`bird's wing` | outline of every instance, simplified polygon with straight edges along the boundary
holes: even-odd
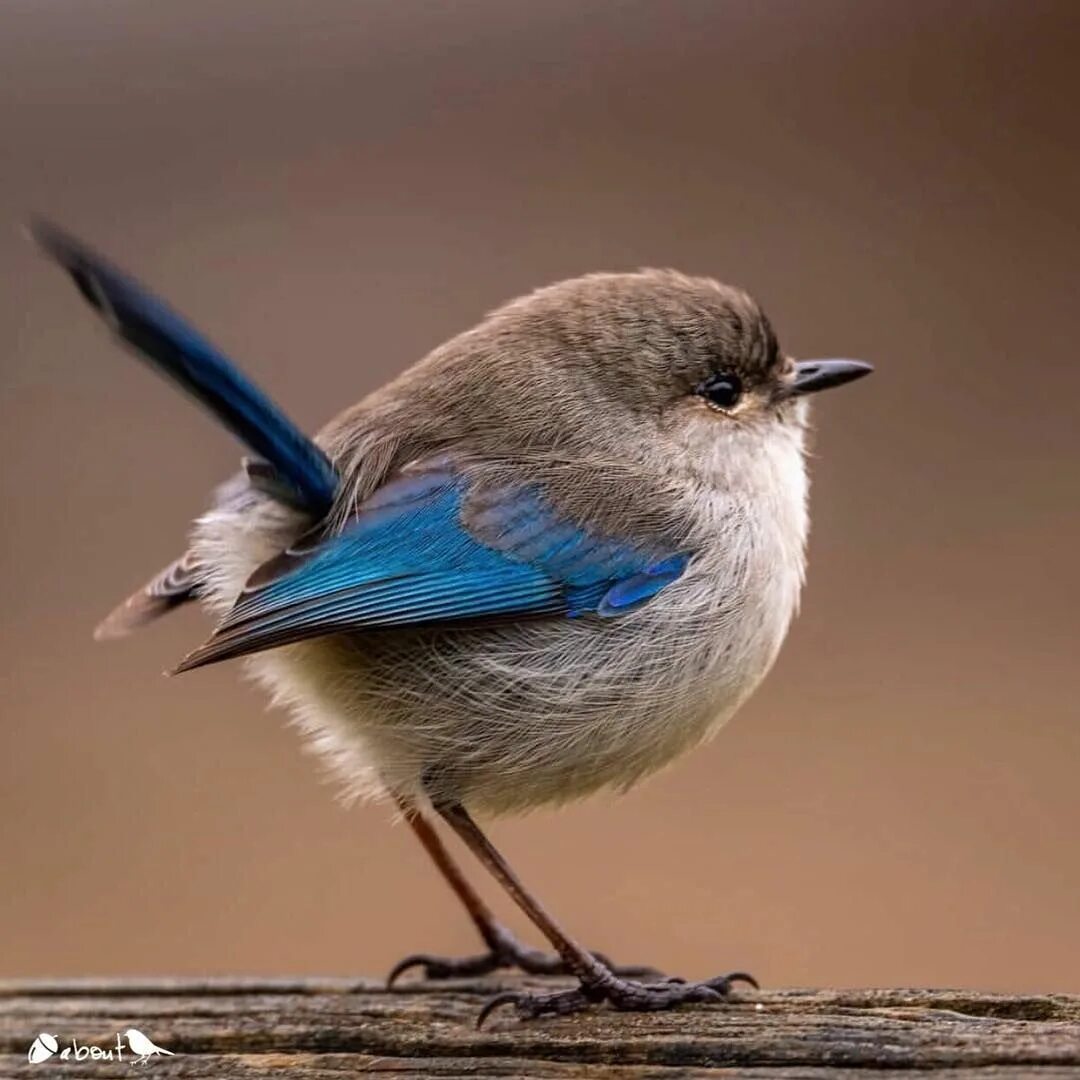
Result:
[[[535,486],[505,484],[480,490],[450,464],[437,462],[402,473],[374,493],[340,533],[304,542],[260,568],[211,638],[182,662],[178,672],[313,637],[343,632],[434,625],[465,625],[523,617],[617,616],[641,605],[682,574],[689,559],[685,554],[601,536],[558,514]]]

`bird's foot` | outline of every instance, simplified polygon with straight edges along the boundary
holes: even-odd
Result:
[[[426,980],[437,980],[485,975],[498,970],[516,968],[530,975],[564,975],[570,973],[570,968],[558,954],[549,954],[525,945],[518,941],[510,931],[501,926],[495,926],[485,935],[489,949],[486,953],[460,958],[451,958],[420,954],[410,955],[396,964],[387,978],[387,987],[392,988],[400,976],[411,969],[420,968]],[[629,978],[659,977],[659,972],[648,966],[615,966],[604,954],[594,953],[594,958],[614,975]]]
[[[735,984],[743,983],[757,989],[759,983],[750,975],[743,972],[734,972],[701,982],[688,982],[674,977],[656,983],[644,983],[618,977],[613,973],[600,973],[588,979],[583,979],[576,989],[544,994],[520,992],[510,992],[498,995],[486,1003],[476,1020],[480,1028],[495,1010],[505,1005],[512,1005],[521,1019],[533,1019],[544,1016],[563,1016],[582,1011],[605,1001],[616,1009],[626,1011],[658,1011],[689,1003],[714,1003],[726,1000]]]

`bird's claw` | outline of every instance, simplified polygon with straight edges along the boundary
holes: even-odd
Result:
[[[405,973],[415,968],[422,968],[424,980],[443,980],[453,978],[485,975],[502,967],[510,966],[510,962],[506,961],[494,952],[474,956],[457,958],[447,958],[424,954],[414,954],[404,958],[396,964],[387,977],[387,989],[392,989],[397,980]]]
[[[387,986],[389,990],[404,973],[415,968],[422,968],[424,979],[435,980],[481,976],[502,969],[516,968],[529,975],[565,975],[571,973],[565,961],[557,954],[548,954],[521,944],[509,931],[502,927],[495,927],[488,937],[489,951],[479,955],[457,958],[440,957],[427,954],[413,954],[399,961],[388,975]],[[616,966],[602,953],[592,953],[595,959],[615,975],[630,978],[659,977],[659,972],[648,966]]]
[[[476,1022],[477,1029],[481,1029],[490,1015],[504,1005],[513,1005],[520,1019],[532,1019],[549,1015],[568,1015],[582,1010],[592,1003],[581,988],[546,994],[533,994],[522,992],[507,992],[495,996],[482,1007]]]
[[[481,1028],[494,1011],[506,1005],[512,1005],[520,1019],[529,1020],[545,1016],[562,1016],[580,1012],[594,1004],[605,1001],[615,1009],[623,1011],[657,1011],[691,1003],[713,1003],[725,1000],[738,982],[759,989],[757,981],[746,972],[733,972],[694,984],[678,978],[669,978],[657,983],[644,983],[618,978],[604,979],[592,984],[584,983],[575,989],[545,994],[509,992],[498,995],[484,1005],[477,1019],[477,1027]]]

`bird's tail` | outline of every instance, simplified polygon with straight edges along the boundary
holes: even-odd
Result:
[[[191,552],[187,552],[166,567],[114,609],[94,630],[94,638],[100,641],[122,637],[165,614],[176,607],[197,598],[202,582],[202,573]]]
[[[248,464],[249,476],[263,488],[307,512],[317,521],[331,508],[339,482],[336,470],[321,449],[306,435],[222,353],[156,297],[87,246],[54,225],[34,219],[29,232],[41,248],[69,274],[81,294],[124,344],[196,399],[257,455],[257,461]],[[200,582],[199,568],[187,554],[171,564],[106,618],[95,634],[99,637],[118,637],[195,596]]]

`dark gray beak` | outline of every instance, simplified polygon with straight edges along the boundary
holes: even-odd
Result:
[[[861,361],[849,359],[821,359],[797,362],[795,366],[795,377],[789,388],[788,396],[800,396],[838,386],[869,374],[873,369],[871,365]]]

